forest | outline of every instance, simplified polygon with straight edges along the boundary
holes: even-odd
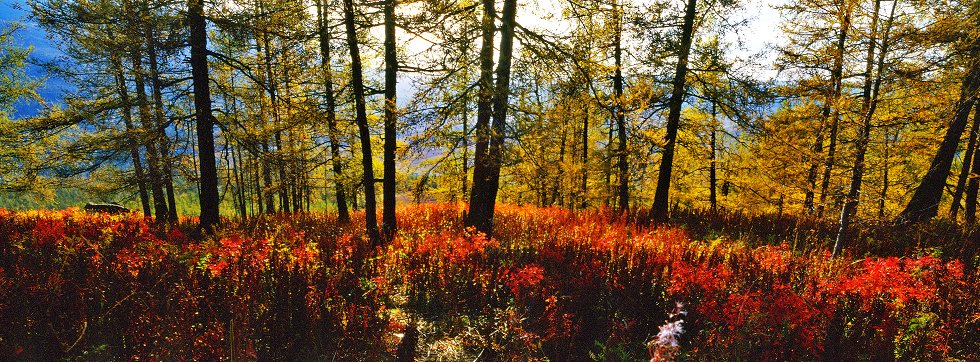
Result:
[[[0,360],[625,361],[980,361],[980,229],[976,228],[980,173],[980,1],[958,0],[11,0],[0,20]]]

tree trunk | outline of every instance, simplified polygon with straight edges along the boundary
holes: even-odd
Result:
[[[580,207],[583,208],[587,207],[588,203],[588,189],[587,185],[588,175],[588,166],[589,138],[588,134],[590,111],[588,104],[586,104],[585,111],[584,109],[585,115],[583,118],[582,145],[582,153],[581,157],[582,167],[580,185],[581,200]]]
[[[157,52],[156,33],[152,21],[146,21],[145,38],[149,65],[155,124],[154,136],[158,138],[159,144],[159,170],[162,182],[166,192],[168,211],[166,218],[169,222],[175,224],[178,219],[172,173],[172,164],[169,152],[170,147],[168,137],[166,133],[166,125],[162,97],[162,87],[159,71]],[[144,5],[143,11],[148,12]]]
[[[931,162],[930,167],[913,194],[908,204],[896,219],[896,223],[904,223],[925,221],[937,215],[939,204],[961,136],[965,129],[970,113],[975,103],[978,88],[980,88],[980,61],[975,53],[971,55],[970,66],[961,86],[961,92],[955,114],[940,146]]]
[[[327,21],[326,12],[321,0],[317,0],[316,4],[319,23],[319,39],[323,71],[325,75],[324,83],[326,103],[326,114],[330,146],[332,171],[334,176],[335,200],[338,211],[338,221],[342,224],[348,223],[350,219],[345,192],[342,183],[342,166],[340,162],[340,150],[337,138],[337,129],[335,107],[335,99],[333,91],[333,83],[330,48],[330,34]]]
[[[385,73],[385,96],[383,162],[384,173],[383,186],[383,200],[382,231],[385,241],[390,241],[394,236],[397,230],[396,217],[396,179],[395,156],[397,143],[396,134],[397,110],[396,93],[398,64],[395,43],[395,12],[396,0],[386,0],[384,4],[384,27],[385,37],[384,41]]]
[[[814,202],[819,163],[818,164],[819,156],[823,151],[824,133],[825,122],[822,122],[818,129],[812,149],[813,155],[805,157],[804,162],[811,163],[807,175],[807,190],[805,194],[804,207],[808,214],[816,214]],[[825,104],[822,111],[823,119],[829,118],[830,111],[829,104]]]
[[[951,221],[956,222],[958,212],[961,205],[961,201],[967,181],[971,172],[972,160],[974,156],[976,147],[977,135],[979,129],[980,123],[977,116],[980,115],[980,107],[977,107],[974,116],[973,124],[971,128],[969,140],[962,162],[961,170],[954,191],[950,208],[949,217]]]
[[[875,2],[872,18],[869,47],[866,61],[865,80],[862,107],[862,123],[859,136],[856,142],[855,159],[848,194],[841,212],[840,225],[833,250],[831,256],[839,256],[848,240],[848,229],[857,209],[861,192],[865,158],[869,142],[873,119],[878,103],[878,96],[884,73],[884,62],[889,46],[889,34],[898,2],[894,0],[882,37],[882,43],[877,62],[877,74],[872,79],[872,72],[874,68],[874,52],[881,0]]]
[[[347,41],[351,58],[352,76],[352,87],[356,112],[356,122],[359,132],[362,153],[363,181],[365,200],[364,204],[365,212],[366,230],[372,245],[377,245],[381,239],[377,223],[375,191],[375,180],[373,168],[373,155],[371,149],[371,137],[367,122],[366,108],[364,96],[365,94],[362,76],[362,68],[357,39],[355,24],[353,0],[344,0],[344,11]]]
[[[564,194],[562,191],[562,185],[565,175],[565,166],[564,162],[566,150],[567,136],[567,130],[568,126],[567,122],[567,118],[562,118],[561,134],[559,148],[558,171],[554,182],[552,186],[552,190],[549,205],[553,205],[557,203],[560,206],[564,206]]]
[[[200,227],[202,231],[209,232],[219,223],[219,200],[213,129],[214,119],[211,108],[211,100],[207,56],[207,37],[205,20],[203,14],[203,0],[189,0],[189,16],[190,38],[189,38],[194,99],[200,166]]]
[[[669,192],[675,147],[683,101],[685,97],[685,89],[688,60],[693,36],[693,29],[696,12],[696,0],[687,0],[686,8],[683,22],[679,53],[672,88],[672,93],[669,103],[669,111],[666,128],[665,142],[656,191],[650,215],[656,220],[666,221],[668,213]]]
[[[149,174],[149,184],[151,193],[153,197],[154,214],[156,222],[162,223],[168,220],[168,212],[159,165],[160,165],[159,156],[156,140],[156,134],[154,125],[153,117],[150,113],[148,100],[145,87],[144,72],[142,66],[141,53],[135,50],[132,53],[133,68],[137,102],[144,139],[144,144],[147,150],[147,159]]]
[[[966,199],[965,220],[968,225],[974,225],[976,218],[977,199],[978,191],[978,187],[980,187],[980,180],[977,176],[980,172],[980,156],[979,158],[975,149],[972,161],[972,166],[970,171],[969,180],[966,189]],[[974,120],[975,124],[977,121],[977,116],[980,116],[980,106],[978,106],[975,111]]]
[[[273,140],[275,148],[275,152],[273,155],[273,163],[277,169],[278,179],[275,185],[267,184],[267,186],[272,188],[268,191],[278,194],[280,207],[280,211],[287,213],[290,211],[290,205],[288,193],[287,174],[282,145],[282,127],[278,101],[279,97],[278,90],[272,67],[272,53],[270,35],[267,29],[263,28],[260,33],[264,59],[266,90],[270,100],[271,111],[273,116]],[[263,2],[258,2],[260,12],[266,11],[262,6]],[[270,211],[275,209],[269,207]],[[260,43],[258,39],[255,42]]]
[[[484,232],[489,229],[487,220],[490,216],[486,211],[485,206],[488,202],[485,188],[488,181],[489,162],[487,152],[489,147],[490,131],[490,120],[492,116],[493,90],[493,70],[494,62],[492,57],[494,50],[493,42],[495,33],[495,4],[494,0],[482,0],[484,14],[481,23],[481,33],[482,42],[479,56],[480,66],[480,72],[477,107],[477,121],[475,125],[476,141],[475,146],[472,190],[470,194],[470,206],[465,221],[465,225],[476,227]]]
[[[886,129],[884,140],[884,151],[883,170],[882,187],[879,202],[879,206],[878,215],[879,219],[884,220],[885,212],[885,201],[886,201],[890,184],[889,177],[889,165],[892,139],[887,130]],[[898,136],[898,131],[895,132],[895,139],[897,142]]]
[[[480,191],[483,195],[481,205],[471,205],[471,216],[478,230],[487,234],[492,234],[494,212],[496,199],[499,188],[499,181],[502,159],[502,154],[508,102],[514,31],[516,23],[516,0],[504,0],[501,30],[501,37],[493,100],[493,113],[489,144],[486,155],[486,172],[485,177],[480,183]],[[478,210],[477,214],[472,212],[474,207]]]
[[[840,120],[840,110],[837,103],[842,95],[844,55],[847,37],[851,24],[852,6],[849,2],[842,18],[834,60],[833,68],[831,72],[831,93],[824,107],[829,106],[831,111],[829,140],[820,191],[820,195],[816,213],[818,218],[822,217],[827,197],[832,171],[835,165],[836,149]]]
[[[629,208],[629,183],[630,177],[628,172],[627,153],[627,133],[623,103],[622,49],[621,38],[622,31],[621,22],[621,14],[619,9],[618,2],[614,0],[612,5],[613,9],[613,14],[616,18],[615,22],[614,39],[614,77],[613,77],[615,101],[614,106],[617,129],[618,144],[617,159],[618,179],[619,183],[617,191],[618,199],[618,211],[621,213],[627,212]],[[692,18],[693,20],[693,10],[690,10]],[[697,0],[689,0],[692,4]],[[689,9],[693,9],[693,5],[689,5]],[[685,60],[686,63],[686,54],[684,54]],[[688,48],[690,41],[688,40]]]
[[[709,200],[712,213],[717,212],[717,195],[716,191],[717,179],[717,161],[716,157],[717,147],[717,141],[716,137],[717,131],[717,117],[716,104],[714,100],[712,100],[712,119],[710,139],[709,175]]]
[[[461,192],[462,200],[467,199],[468,193],[468,181],[469,165],[468,161],[469,155],[469,145],[468,136],[469,132],[468,127],[469,107],[469,95],[468,92],[463,96],[462,123],[462,143],[463,147],[462,164],[462,183]]]
[[[134,171],[144,217],[152,217],[150,202],[146,184],[146,180],[139,152],[139,137],[133,137],[137,131],[133,124],[132,117],[132,104],[129,97],[121,62],[118,57],[112,56],[110,59],[116,80],[117,88],[122,106],[120,111],[127,132],[127,136],[130,140],[130,152],[133,162]]]

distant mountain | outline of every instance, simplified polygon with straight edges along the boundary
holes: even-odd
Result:
[[[30,76],[40,78],[48,77],[46,81],[38,91],[41,97],[48,103],[57,104],[62,102],[65,93],[73,88],[60,76],[49,74],[40,64],[54,61],[63,54],[46,35],[45,31],[39,26],[27,18],[27,12],[21,8],[26,5],[23,0],[2,0],[0,4],[0,23],[5,25],[11,22],[18,22],[25,26],[15,34],[16,41],[21,46],[33,48],[31,55],[31,64],[26,71]],[[15,105],[14,118],[30,117],[36,115],[43,107],[36,102],[21,102]]]

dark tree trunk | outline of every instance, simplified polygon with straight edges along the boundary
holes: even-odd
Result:
[[[157,52],[156,32],[153,25],[153,21],[146,21],[145,38],[150,71],[151,87],[153,102],[155,126],[154,134],[158,139],[159,153],[159,170],[162,182],[166,192],[168,211],[166,218],[170,223],[176,223],[178,219],[172,173],[172,164],[169,152],[170,147],[168,137],[166,133],[166,125],[162,97],[162,87],[159,71]],[[142,11],[148,13],[144,3]]]
[[[580,185],[581,200],[580,207],[583,208],[587,207],[588,203],[588,189],[587,185],[588,177],[588,164],[589,166],[588,158],[589,146],[588,148],[589,141],[588,130],[589,126],[590,110],[587,104],[585,110],[585,115],[583,119],[582,144],[582,153],[581,157],[582,167]]]
[[[836,160],[836,147],[838,139],[839,126],[840,122],[840,111],[837,103],[841,96],[843,84],[843,75],[844,55],[848,34],[851,25],[852,5],[847,5],[841,24],[841,28],[838,34],[838,40],[834,60],[833,68],[831,72],[831,93],[825,104],[825,109],[830,110],[830,128],[828,137],[829,141],[820,190],[819,202],[817,206],[817,217],[822,217],[826,204],[828,190],[832,173]]]
[[[134,171],[142,208],[145,217],[152,217],[150,202],[146,184],[146,180],[139,152],[139,137],[133,135],[138,132],[133,124],[132,117],[132,104],[128,94],[125,78],[123,74],[121,62],[118,57],[111,57],[110,62],[111,60],[122,107],[120,111],[126,130],[129,139],[130,153],[133,163]]]
[[[398,64],[395,43],[395,17],[394,12],[397,0],[386,0],[384,4],[384,27],[385,37],[384,41],[385,73],[385,99],[384,122],[383,167],[384,168],[383,189],[382,233],[386,241],[390,241],[394,236],[397,230],[395,210],[396,206],[396,179],[395,156],[397,143],[396,134],[397,110],[396,93]]]
[[[685,90],[688,60],[693,36],[693,29],[696,12],[696,0],[687,0],[686,8],[683,22],[679,53],[673,81],[671,97],[669,101],[669,111],[666,128],[665,142],[656,191],[650,215],[657,221],[666,221],[668,214],[669,193],[673,161],[681,111],[685,94]]]
[[[892,138],[886,129],[884,139],[884,149],[883,170],[882,187],[879,199],[878,219],[884,220],[885,212],[885,201],[886,201],[890,184],[889,177],[889,167]],[[895,132],[895,139],[897,142],[898,135],[898,131]]]
[[[132,56],[133,68],[137,102],[144,139],[144,144],[147,150],[147,159],[149,174],[149,184],[151,193],[153,197],[154,214],[156,222],[161,223],[168,221],[168,208],[166,202],[160,170],[160,162],[156,139],[157,134],[154,129],[154,124],[153,117],[150,113],[148,100],[145,87],[145,77],[142,65],[141,54],[137,51],[133,51]]]
[[[878,55],[876,76],[872,77],[874,69],[874,55],[881,0],[876,0],[872,17],[869,47],[866,60],[865,81],[863,92],[862,113],[863,118],[859,135],[856,144],[855,159],[848,193],[840,217],[840,225],[833,250],[831,256],[839,256],[848,241],[848,229],[856,212],[861,191],[865,159],[871,132],[872,122],[878,103],[878,96],[884,73],[884,62],[889,46],[889,35],[896,8],[898,4],[897,0],[893,2],[893,6],[882,36],[882,45]]]
[[[966,189],[966,197],[965,220],[968,225],[974,225],[976,218],[976,214],[978,190],[980,187],[980,180],[977,176],[980,172],[980,155],[976,155],[978,151],[974,150],[974,156],[972,160],[972,166],[970,170],[970,176]],[[978,106],[975,111],[974,120],[975,124],[977,121],[977,116],[980,116],[980,106]]]
[[[480,181],[481,204],[471,205],[471,211],[469,216],[478,230],[487,234],[492,234],[495,204],[498,191],[502,159],[502,149],[504,138],[509,91],[514,31],[516,23],[516,0],[505,0],[503,9],[501,31],[501,37],[493,100],[493,114],[485,165],[486,169],[485,178]]]
[[[908,204],[896,219],[896,223],[918,222],[927,220],[937,215],[939,203],[948,177],[958,144],[968,122],[970,112],[975,103],[978,88],[980,88],[980,62],[976,54],[972,54],[971,64],[961,86],[961,92],[955,114],[940,146],[931,162],[930,167],[913,194]]]
[[[278,179],[274,187],[268,192],[274,192],[278,195],[281,212],[289,213],[290,208],[287,173],[283,150],[282,135],[282,126],[278,101],[279,100],[278,89],[274,73],[272,67],[273,64],[270,34],[266,29],[261,29],[260,35],[262,39],[264,53],[264,57],[266,89],[270,100],[271,110],[273,117],[273,139],[275,147],[275,152],[273,155],[273,163],[277,169]],[[259,2],[261,12],[265,11],[262,6],[262,2]],[[274,210],[270,206],[269,211]]]
[[[480,66],[480,72],[477,107],[477,121],[475,125],[476,140],[475,145],[472,191],[470,193],[470,206],[465,221],[465,225],[481,228],[481,231],[487,231],[489,223],[485,205],[489,202],[485,189],[488,182],[489,162],[487,152],[489,147],[490,131],[490,121],[492,117],[493,95],[493,70],[494,62],[492,57],[494,50],[493,42],[495,33],[495,2],[491,0],[482,0],[484,14],[481,23],[481,48],[479,56]]]
[[[239,201],[237,205],[243,221],[248,218],[247,197],[246,191],[247,187],[243,173],[245,172],[245,168],[242,154],[240,144],[236,143],[232,155],[233,156],[235,181],[238,184],[237,191]]]
[[[717,131],[717,114],[715,101],[712,99],[712,119],[710,139],[709,175],[709,199],[711,211],[716,213],[717,209],[717,195],[716,191],[717,181],[717,160],[716,156],[717,150],[717,141],[716,137]]]
[[[327,21],[326,12],[321,0],[316,1],[319,24],[319,39],[323,70],[325,74],[324,87],[326,102],[326,114],[330,146],[332,171],[335,182],[335,201],[337,205],[339,223],[346,224],[350,219],[345,192],[341,182],[342,176],[342,166],[340,160],[340,149],[337,137],[337,129],[335,107],[335,99],[333,91],[333,74],[331,66],[330,39],[331,39]]]
[[[567,136],[567,130],[568,126],[566,117],[562,119],[561,133],[559,147],[558,171],[554,182],[552,186],[552,190],[549,204],[553,205],[557,203],[560,206],[564,206],[564,194],[562,191],[562,185],[565,175],[565,167],[564,162],[566,150]]]
[[[363,173],[363,183],[365,199],[364,206],[365,210],[366,230],[372,245],[376,245],[381,241],[377,223],[375,191],[375,180],[373,168],[373,157],[371,149],[371,137],[367,122],[366,108],[364,96],[365,94],[362,76],[362,68],[357,39],[353,0],[344,0],[344,11],[347,41],[351,58],[352,76],[352,87],[356,111],[356,119],[361,145]]]
[[[617,129],[617,137],[618,141],[617,158],[618,179],[619,183],[617,191],[618,199],[618,211],[621,213],[627,212],[629,208],[629,183],[630,177],[628,172],[627,153],[627,131],[625,117],[625,113],[623,107],[623,100],[622,50],[621,37],[622,30],[621,23],[621,13],[620,13],[618,4],[615,0],[612,5],[614,16],[616,17],[614,33],[614,74],[613,78],[615,99],[614,106]],[[695,0],[689,0],[693,4]],[[691,15],[693,20],[693,12]],[[688,40],[688,48],[690,41]],[[686,53],[684,56],[686,61]]]
[[[188,22],[190,29],[190,35],[189,39],[193,85],[199,156],[200,174],[200,227],[202,231],[209,232],[219,223],[219,200],[213,129],[214,119],[212,114],[207,57],[207,37],[205,20],[203,14],[203,0],[189,0],[188,11]]]
[[[962,162],[961,170],[954,190],[950,207],[949,217],[951,221],[956,221],[959,209],[960,209],[962,196],[971,172],[972,161],[975,153],[978,130],[980,130],[980,122],[978,122],[978,116],[980,116],[980,107],[975,107],[977,108],[975,112],[968,143]]]
[[[271,153],[268,141],[264,141],[262,145],[263,149],[262,160],[262,171],[263,181],[265,186],[262,193],[264,196],[266,207],[266,213],[270,214],[275,213],[274,200],[274,190],[275,190],[272,179],[272,165],[269,160]]]
[[[462,163],[462,182],[461,195],[463,200],[467,199],[468,193],[469,153],[469,132],[468,128],[469,106],[469,95],[467,91],[463,98],[462,121],[462,140],[461,138],[463,148]]]

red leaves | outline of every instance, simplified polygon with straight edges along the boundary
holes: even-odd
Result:
[[[963,273],[963,265],[958,261],[945,262],[930,255],[914,259],[893,257],[881,258],[871,258],[863,260],[859,269],[852,275],[844,278],[834,284],[829,285],[832,291],[841,294],[856,294],[865,302],[880,298],[885,301],[893,308],[899,308],[911,302],[928,303],[937,298],[936,291],[939,283],[962,283]]]
[[[821,357],[834,316],[842,316],[851,350],[859,352],[896,344],[913,354],[931,350],[941,356],[970,348],[967,329],[980,324],[976,275],[965,275],[963,263],[928,256],[916,258],[869,258],[854,263],[830,260],[824,253],[797,254],[784,245],[755,247],[725,239],[706,242],[691,239],[681,227],[644,228],[600,210],[575,213],[567,210],[504,205],[497,211],[495,239],[461,227],[459,205],[427,205],[400,209],[400,232],[393,242],[369,251],[360,230],[336,225],[334,218],[314,216],[277,216],[236,224],[230,222],[215,238],[193,241],[181,226],[158,231],[140,217],[91,215],[71,211],[16,213],[0,210],[0,322],[5,326],[78,326],[84,317],[93,327],[102,317],[131,342],[126,352],[145,359],[195,358],[210,361],[234,353],[239,358],[280,359],[299,342],[276,336],[330,336],[337,339],[321,345],[349,345],[355,350],[386,344],[377,350],[391,350],[405,321],[392,316],[439,314],[435,318],[469,316],[495,325],[491,346],[511,346],[514,359],[530,355],[570,361],[589,354],[598,341],[608,348],[643,353],[643,344],[664,321],[664,306],[680,300],[690,307],[677,348],[692,359],[811,360]],[[50,316],[48,311],[79,309],[79,313]],[[0,353],[14,353],[13,345],[0,347]],[[32,337],[49,332],[32,330]]]
[[[544,278],[544,268],[535,264],[528,264],[514,271],[506,270],[503,276],[504,282],[515,296],[523,296],[533,292],[541,292],[541,282]]]

